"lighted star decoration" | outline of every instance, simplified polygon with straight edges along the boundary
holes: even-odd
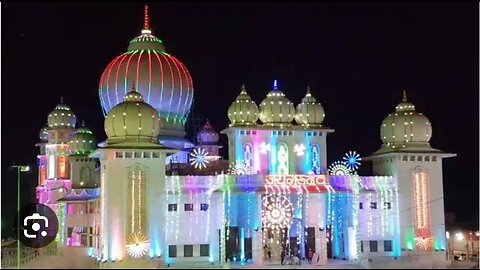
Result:
[[[262,224],[266,227],[278,231],[284,228],[289,228],[293,220],[292,216],[293,208],[291,203],[287,197],[282,195],[268,195],[263,198],[262,205]]]
[[[190,158],[189,160],[191,165],[193,165],[197,170],[198,168],[201,169],[206,168],[208,163],[209,163],[208,158],[208,152],[204,151],[206,150],[202,148],[197,148],[190,154]]]
[[[126,249],[128,255],[134,258],[138,258],[142,257],[146,255],[149,249],[149,242],[148,238],[141,233],[132,233],[129,238],[127,242]]]
[[[294,151],[297,155],[298,156],[303,156],[305,152],[305,148],[306,149],[304,145],[303,144],[297,145],[299,144],[295,144],[294,147]]]
[[[416,235],[416,237],[414,238],[416,245],[419,249],[425,250],[429,250],[432,248],[433,244],[433,240],[431,237],[427,237],[422,235]]]
[[[252,174],[251,172],[251,168],[246,164],[231,162],[227,171],[227,174],[232,175],[247,175]]]
[[[268,151],[270,151],[270,144],[268,144],[264,142],[263,141],[260,145],[260,152],[263,154],[267,154]]]
[[[361,158],[359,154],[354,151],[349,151],[348,154],[347,152],[343,158],[343,160],[350,169],[351,170],[353,171],[357,169],[361,164]]]
[[[352,171],[347,165],[345,162],[340,161],[336,161],[329,166],[329,171],[330,175],[351,175]]]

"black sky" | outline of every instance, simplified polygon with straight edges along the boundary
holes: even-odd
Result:
[[[326,111],[325,125],[337,131],[328,137],[328,163],[338,159],[348,150],[355,150],[365,156],[380,148],[379,128],[383,119],[400,102],[403,88],[407,90],[409,100],[432,121],[433,130],[432,147],[456,153],[458,157],[444,160],[445,210],[456,212],[460,219],[478,221],[479,162],[478,157],[478,73],[478,4],[330,4],[326,3],[294,4],[188,4],[150,3],[151,29],[166,45],[167,51],[181,60],[188,68],[193,78],[195,90],[195,107],[202,118],[209,117],[216,130],[224,129],[228,122],[226,111],[239,92],[241,83],[245,83],[252,98],[259,103],[270,89],[272,80],[278,79],[282,90],[295,104],[299,103],[308,84]],[[104,139],[103,120],[98,95],[98,84],[101,73],[113,58],[126,51],[129,41],[139,34],[142,26],[143,4],[23,4],[3,3],[2,8],[2,220],[15,210],[16,175],[7,168],[14,162],[36,165],[38,131],[46,123],[47,115],[58,104],[61,95],[80,120],[85,120],[100,141]],[[33,198],[36,175],[36,170],[24,177],[22,195]],[[365,164],[360,172],[369,175],[371,164]]]

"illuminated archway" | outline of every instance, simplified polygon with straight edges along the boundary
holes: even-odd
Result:
[[[277,173],[280,174],[285,175],[289,174],[289,157],[288,148],[286,144],[284,143],[280,143],[278,147],[277,154]]]
[[[311,152],[310,157],[311,169],[314,175],[315,174],[320,174],[320,158],[319,149],[318,145],[315,145],[315,144],[311,146]]]
[[[243,168],[245,172],[245,174],[252,174],[253,168],[253,156],[252,145],[248,143],[244,145],[244,163]]]

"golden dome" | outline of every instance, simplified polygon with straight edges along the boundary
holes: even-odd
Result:
[[[245,85],[242,85],[241,91],[234,102],[230,106],[228,110],[228,118],[230,119],[231,125],[235,126],[242,125],[255,125],[258,119],[259,109],[255,102],[251,100],[251,97],[247,94],[246,90]]]
[[[308,127],[309,126],[321,126],[325,116],[324,110],[321,104],[316,101],[315,97],[311,96],[310,87],[307,88],[306,96],[303,98],[301,103],[297,105],[295,119],[297,124]]]
[[[160,128],[160,122],[157,111],[150,105],[144,102],[142,95],[136,91],[134,87],[132,87],[132,91],[126,94],[123,102],[112,108],[105,118],[105,130],[108,137],[107,143],[111,144],[121,142],[147,142],[158,143],[157,138]]]

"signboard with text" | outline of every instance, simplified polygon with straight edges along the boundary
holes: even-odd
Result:
[[[327,180],[326,175],[267,175],[265,178],[265,184],[269,185],[286,186],[324,186],[328,184]]]

